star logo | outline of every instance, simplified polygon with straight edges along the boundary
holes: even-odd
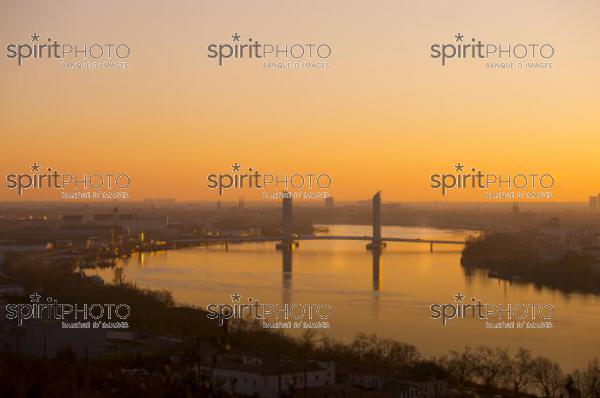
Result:
[[[32,40],[32,42],[35,41],[39,41],[40,36],[36,33],[34,33],[34,34],[30,36]]]
[[[454,166],[455,167],[455,171],[460,172],[462,172],[464,167],[465,166],[460,163],[459,163]]]
[[[31,167],[31,171],[34,172],[39,172],[40,166],[37,162],[33,164],[29,167]]]
[[[38,293],[34,293],[29,296],[32,303],[39,303],[41,298],[41,297]]]
[[[231,295],[232,302],[240,302],[240,300],[242,296],[238,293],[237,292]]]
[[[458,293],[453,297],[455,298],[455,302],[463,302],[463,301],[465,297],[465,296],[461,294],[463,293],[458,292],[460,293]]]
[[[241,171],[240,170],[241,165],[239,165],[236,161],[236,163],[232,165],[232,171],[237,172]]]
[[[463,41],[464,35],[463,35],[460,33],[459,33],[456,35],[455,36],[457,42],[459,41]]]
[[[236,34],[232,35],[233,41],[240,41],[240,37],[241,37],[238,33],[234,33]]]

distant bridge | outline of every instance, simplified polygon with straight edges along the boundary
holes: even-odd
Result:
[[[381,232],[381,193],[377,192],[373,197],[372,202],[372,220],[373,232],[372,236],[341,236],[319,235],[297,235],[292,233],[292,198],[283,198],[282,209],[282,235],[273,237],[220,237],[208,238],[175,240],[173,243],[194,244],[221,244],[251,242],[279,242],[276,246],[277,249],[284,250],[292,250],[299,246],[298,241],[305,240],[337,240],[360,241],[369,241],[370,243],[366,246],[368,250],[380,253],[382,249],[386,246],[386,242],[417,243],[424,243],[430,245],[430,251],[433,252],[433,244],[464,245],[465,241],[453,240],[410,238],[382,237]]]
[[[223,237],[192,239],[181,239],[173,241],[176,243],[231,243],[256,242],[267,242],[282,241],[282,236],[276,237]],[[298,235],[292,237],[293,241],[310,240],[342,240],[365,241],[371,241],[374,239],[370,236],[341,236],[319,235]],[[383,242],[427,243],[434,244],[444,244],[465,245],[464,241],[411,238],[383,237],[379,239]]]

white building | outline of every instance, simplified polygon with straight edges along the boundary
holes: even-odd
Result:
[[[331,362],[296,362],[275,360],[244,356],[222,356],[216,363],[213,370],[213,380],[218,387],[226,393],[260,397],[265,398],[276,398],[286,393],[319,387],[335,385],[335,364]]]
[[[385,382],[385,378],[381,376],[369,374],[359,373],[348,373],[348,383],[356,387],[367,390],[383,390]]]
[[[447,396],[448,392],[447,380],[431,380],[429,381],[393,381],[386,386],[388,390],[394,391],[397,398],[438,398]]]

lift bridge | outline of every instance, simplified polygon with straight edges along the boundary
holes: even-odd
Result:
[[[282,216],[281,235],[270,237],[221,237],[194,239],[193,241],[199,244],[221,244],[251,242],[276,242],[276,249],[286,251],[292,251],[299,246],[299,241],[332,240],[363,241],[369,242],[366,246],[367,249],[379,254],[386,247],[387,242],[404,243],[416,243],[429,244],[431,253],[435,244],[450,245],[464,245],[465,241],[418,238],[382,237],[381,204],[381,192],[377,192],[372,199],[372,236],[355,236],[321,235],[310,234],[298,235],[293,233],[292,210],[292,197],[284,197],[282,200]],[[192,243],[192,240],[186,240],[186,242]]]

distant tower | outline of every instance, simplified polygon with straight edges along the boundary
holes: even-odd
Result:
[[[115,226],[117,225],[118,217],[118,212],[119,212],[117,207],[115,207],[113,208],[112,221],[112,225]]]
[[[245,203],[243,195],[240,195],[239,199],[238,200],[238,207],[243,208],[245,207]]]
[[[589,199],[589,209],[591,212],[595,212],[598,211],[598,207],[600,199],[600,195],[596,196],[590,196]]]
[[[333,197],[329,197],[325,198],[325,207],[328,208],[334,208],[335,206],[335,202]]]
[[[512,214],[516,216],[517,215],[520,213],[519,207],[517,202],[513,202],[512,209]]]
[[[216,206],[218,210],[221,210],[222,208],[222,203],[220,199],[219,199]]]
[[[289,240],[292,233],[292,200],[291,196],[284,196],[282,203],[282,235],[284,240]]]

